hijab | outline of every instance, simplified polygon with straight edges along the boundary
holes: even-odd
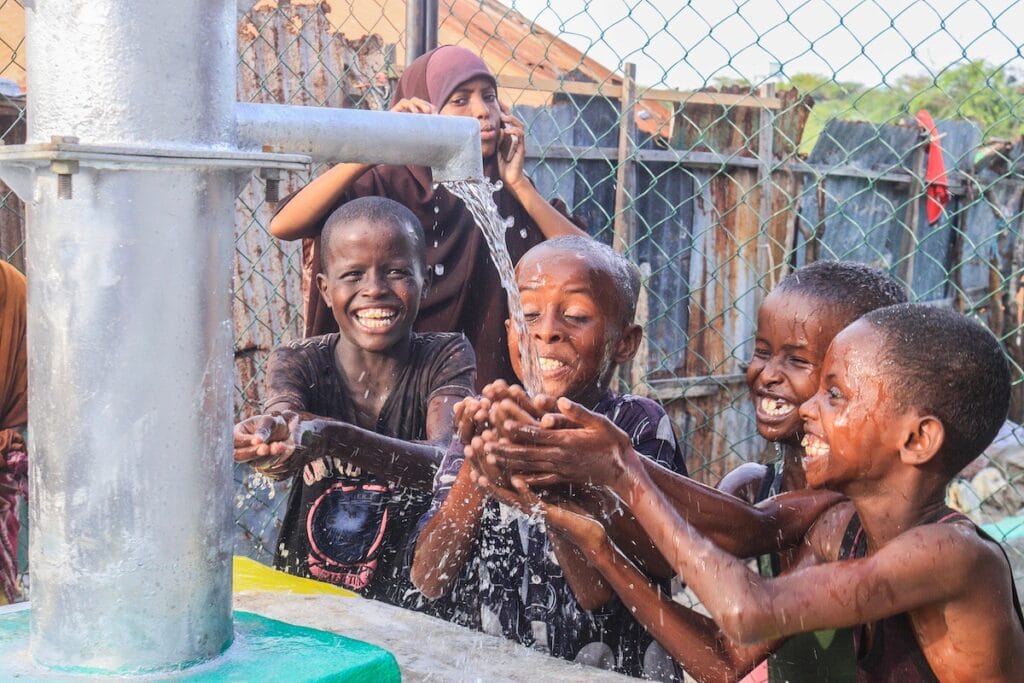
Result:
[[[517,383],[509,360],[506,335],[507,301],[482,233],[464,203],[442,186],[435,188],[429,167],[378,165],[362,175],[349,189],[339,204],[360,196],[376,195],[391,198],[410,208],[424,226],[429,278],[415,328],[419,332],[463,332],[476,351],[478,388],[498,378]],[[460,46],[442,46],[419,57],[403,72],[395,91],[395,101],[414,96],[429,101],[439,111],[458,86],[477,77],[495,79],[479,56]],[[542,232],[508,190],[502,189],[493,195],[501,215],[515,221],[506,234],[506,242],[513,263],[544,238]],[[336,331],[336,322],[320,296],[314,277],[321,271],[318,240],[308,240],[304,245],[304,268],[310,279],[306,311],[306,335],[310,336]],[[484,172],[493,182],[499,179],[497,156],[484,158]],[[325,222],[329,212],[320,221]]]

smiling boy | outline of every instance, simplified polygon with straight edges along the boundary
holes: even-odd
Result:
[[[274,350],[267,364],[264,414],[244,421],[235,430],[235,461],[251,463],[269,476],[293,478],[274,563],[279,569],[343,586],[369,597],[408,607],[418,607],[403,561],[409,534],[427,508],[434,471],[453,432],[452,404],[472,393],[475,367],[472,349],[462,334],[412,333],[423,291],[426,272],[422,228],[410,211],[393,200],[369,196],[348,202],[332,214],[322,234],[323,271],[316,282],[341,331],[294,342]]]
[[[463,462],[463,444],[455,442],[439,468],[431,510],[423,521],[412,571],[413,582],[431,599],[446,594],[466,564],[479,573],[474,587],[457,597],[469,611],[478,613],[481,629],[543,649],[557,656],[638,675],[644,671],[643,659],[652,640],[587,565],[577,549],[518,511],[498,504],[470,476],[471,468]],[[641,281],[636,267],[604,245],[585,238],[563,236],[532,248],[517,265],[516,273],[532,347],[540,359],[544,392],[551,396],[569,396],[603,414],[627,432],[636,451],[670,469],[686,472],[668,417],[654,401],[610,392],[609,387],[616,366],[634,356],[643,331],[632,322]],[[509,351],[517,374],[521,376],[518,336],[510,330]],[[491,399],[467,400],[456,411],[457,418],[475,410]],[[484,393],[495,400],[511,390],[503,384]]]
[[[857,670],[861,681],[1017,681],[1024,668],[1024,619],[1007,559],[999,546],[964,517],[944,507],[945,489],[952,476],[988,446],[1006,415],[1009,399],[1009,370],[998,343],[984,327],[958,314],[931,306],[903,304],[874,311],[839,333],[826,355],[818,393],[799,410],[806,427],[804,467],[808,485],[841,491],[852,501],[829,509],[807,534],[801,567],[777,578],[760,577],[687,524],[652,484],[624,437],[606,419],[564,401],[558,407],[575,422],[577,447],[592,447],[601,442],[626,473],[615,489],[728,636],[737,643],[752,643],[825,628],[854,627]],[[596,522],[548,505],[549,518],[596,558],[602,532]]]

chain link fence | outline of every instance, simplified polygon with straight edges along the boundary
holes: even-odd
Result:
[[[981,318],[1003,342],[1016,379],[1010,419],[994,445],[950,486],[949,501],[1006,543],[1018,581],[1024,581],[1024,384],[1024,287],[1024,224],[1024,63],[1010,27],[1024,25],[1024,2],[947,1],[722,3],[651,0],[623,3],[582,0],[438,0],[438,42],[464,45],[481,54],[498,76],[501,95],[527,124],[528,171],[544,196],[562,198],[595,237],[617,246],[638,263],[646,279],[639,312],[647,336],[638,356],[621,377],[624,387],[661,400],[675,421],[692,475],[712,485],[739,463],[775,457],[757,433],[742,371],[751,355],[757,306],[774,284],[795,267],[822,258],[854,259],[887,269],[906,284],[914,299],[949,306]],[[335,0],[239,2],[239,100],[385,109],[405,59],[406,0]],[[271,239],[264,179],[255,178],[237,200],[235,316],[238,417],[253,414],[260,406],[263,365],[272,347],[302,334],[302,245]],[[285,484],[270,490],[251,486],[246,469],[237,469],[238,552],[269,562],[283,508]],[[8,144],[24,138],[23,49],[17,24],[20,3],[0,0],[0,48],[11,51],[0,82],[0,127]],[[0,256],[23,266],[22,205],[6,188],[0,195]],[[916,117],[923,109],[935,120],[934,136]],[[282,179],[284,193],[309,180],[292,176]],[[941,187],[948,194],[938,210],[928,205]]]

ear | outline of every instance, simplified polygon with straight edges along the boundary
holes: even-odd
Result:
[[[326,275],[322,273],[318,273],[316,276],[316,283],[322,300],[328,308],[332,308],[332,302],[327,293],[327,280]]]
[[[919,466],[931,461],[941,449],[944,443],[945,437],[943,424],[937,417],[930,415],[924,416],[907,416],[903,442],[900,449],[900,458],[905,464]]]
[[[643,336],[643,330],[641,326],[629,323],[623,326],[622,334],[613,349],[612,358],[615,364],[619,364],[624,363],[632,359],[636,354]]]

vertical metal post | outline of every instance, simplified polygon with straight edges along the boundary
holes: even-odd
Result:
[[[406,9],[405,41],[406,51],[406,66],[410,65],[417,58],[426,52],[425,35],[423,28],[426,13],[425,0],[406,0]]]
[[[424,0],[423,45],[424,52],[427,52],[438,47],[438,35],[439,23],[438,0]]]
[[[634,204],[636,193],[636,145],[637,127],[635,119],[636,105],[636,65],[628,62],[624,67],[624,73],[620,103],[620,123],[617,161],[614,230],[614,248],[621,253],[628,253],[632,248],[637,236],[636,210]]]
[[[37,663],[53,667],[119,673],[177,668],[215,656],[231,642],[231,508],[232,340],[230,294],[235,187],[233,173],[196,163],[167,166],[96,165],[58,168],[53,172],[74,178],[74,193],[46,168],[36,172],[28,199],[29,373],[32,606],[30,651]],[[137,3],[130,0],[69,0],[27,4],[29,144],[78,138],[82,145],[120,145],[196,152],[234,139],[236,3],[226,0],[177,0],[171,3]]]

